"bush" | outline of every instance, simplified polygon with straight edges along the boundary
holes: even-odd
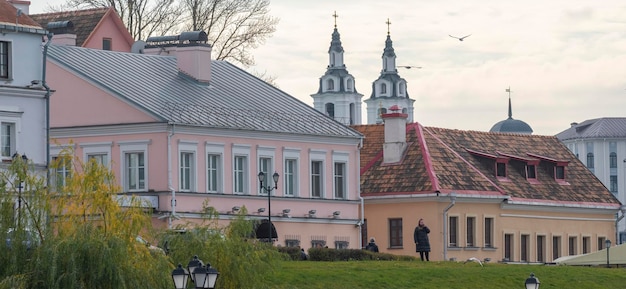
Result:
[[[415,260],[415,257],[411,256],[396,255],[385,253],[377,253],[361,249],[341,249],[319,248],[312,248],[308,250],[309,254],[309,260],[316,261],[344,261],[373,260],[396,261],[401,260],[408,261]]]

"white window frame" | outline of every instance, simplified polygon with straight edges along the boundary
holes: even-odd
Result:
[[[249,194],[250,188],[250,145],[241,145],[233,144],[232,151],[232,164],[233,172],[233,194]],[[243,157],[243,168],[241,168],[242,172],[242,177],[241,175],[243,189],[242,187],[240,191],[236,191],[237,186],[236,185],[239,177],[237,177],[237,173],[236,159]]]
[[[283,151],[283,189],[283,195],[289,197],[295,197],[299,196],[299,175],[300,153],[300,149],[285,148]],[[293,169],[293,172],[288,172],[287,161],[291,161],[295,162]],[[293,182],[292,183],[293,190],[290,190],[289,182]]]
[[[192,192],[197,191],[197,155],[197,151],[198,143],[194,141],[178,140],[178,182],[180,191],[188,192]],[[184,188],[183,177],[183,154],[190,154],[191,156],[189,167],[187,168],[189,176],[189,181],[188,188]]]
[[[223,186],[224,182],[224,172],[223,174],[224,166],[224,144],[210,143],[207,142],[205,145],[206,167],[206,191],[210,193],[222,193],[224,190]],[[211,179],[210,172],[211,168],[209,168],[210,160],[210,156],[216,156],[217,158],[216,168],[214,168],[216,171],[216,179],[214,180],[216,183],[215,188],[217,189],[214,190],[210,188],[211,181],[214,181]]]
[[[106,163],[102,164],[109,169],[111,168],[111,151],[113,142],[97,142],[93,143],[81,143],[77,145],[82,149],[83,155],[83,162],[88,163],[91,156],[101,155],[105,155],[107,159],[106,158]]]
[[[275,171],[275,166],[274,162],[275,158],[275,148],[271,147],[257,146],[257,170],[256,174],[262,171],[265,173],[265,179],[262,186],[274,186],[273,178],[272,176]],[[267,191],[260,188],[260,181],[259,184],[259,195],[267,195]],[[272,190],[270,194],[274,195],[276,194],[276,190]],[[262,167],[264,165],[268,166],[264,171]],[[267,161],[269,163],[263,163]]]
[[[68,150],[75,151],[76,144],[62,144],[58,145],[54,145],[50,147],[50,154],[51,160],[57,159],[63,150]],[[59,173],[57,169],[50,167],[49,169],[51,181],[50,179],[49,183],[53,191],[57,191],[57,184],[58,180],[57,176]],[[70,170],[65,170],[65,166],[64,169],[61,173],[64,177],[63,184],[61,185],[65,185],[65,177],[67,177]],[[74,157],[70,155],[69,157]]]
[[[120,160],[119,158],[121,175],[122,186],[124,191],[131,192],[143,192],[148,191],[149,187],[149,162],[148,147],[151,143],[151,140],[136,140],[132,141],[121,141],[117,142],[120,149]],[[143,153],[144,157],[144,188],[130,190],[127,177],[126,155],[133,153]]]
[[[333,195],[334,199],[338,199],[345,200],[349,199],[349,174],[350,170],[349,165],[349,152],[341,152],[333,151]],[[336,164],[340,163],[344,165],[343,170],[343,184],[342,188],[344,192],[344,197],[339,197],[336,190],[337,188],[337,180],[338,176],[336,170]]]
[[[10,151],[8,155],[2,155],[1,151],[4,146],[4,137],[0,135],[0,156],[0,160],[11,160],[13,155],[17,152],[17,148],[18,148],[20,144],[18,138],[21,132],[21,119],[23,112],[18,107],[10,106],[0,106],[0,124],[8,123],[13,124],[13,132],[11,136],[9,147],[10,147]],[[2,126],[0,126],[0,133],[1,135],[1,130]]]
[[[309,155],[309,172],[310,186],[309,191],[310,189],[309,196],[312,198],[325,198],[325,175],[326,167],[325,169],[326,161],[326,150],[310,150]],[[313,162],[321,162],[320,182],[319,180],[320,192],[320,196],[313,196],[313,187],[314,183],[312,179],[313,179]]]

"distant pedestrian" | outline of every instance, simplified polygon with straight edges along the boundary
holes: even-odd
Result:
[[[367,244],[366,249],[372,252],[379,252],[379,249],[376,243],[375,242],[375,238],[373,237],[371,237],[370,242]]]
[[[425,225],[423,219],[420,219],[417,226],[414,231],[414,239],[416,246],[416,252],[419,252],[421,260],[424,261],[424,260],[429,261],[430,244],[428,234],[430,233],[430,229]]]
[[[302,261],[303,260],[308,260],[308,258],[307,254],[306,254],[304,249],[302,247],[300,255]]]

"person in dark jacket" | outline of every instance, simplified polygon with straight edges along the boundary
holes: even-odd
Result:
[[[430,229],[425,225],[423,219],[420,219],[417,226],[414,231],[414,239],[416,246],[416,252],[419,252],[421,260],[424,261],[424,260],[429,261],[430,244],[428,234],[430,233]]]
[[[379,249],[376,243],[375,242],[375,238],[372,237],[370,240],[370,241],[366,247],[366,251],[367,250],[374,252],[379,252]]]

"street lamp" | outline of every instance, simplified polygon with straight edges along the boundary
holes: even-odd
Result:
[[[21,157],[21,159],[23,163],[19,164],[24,168],[24,175],[23,177],[20,171],[17,175],[18,179],[18,198],[17,223],[18,221],[17,226],[20,227],[21,211],[22,192],[23,184],[22,186],[23,179],[21,178],[25,177],[26,171],[26,166],[28,159],[26,155],[20,155],[20,154],[16,152],[12,157],[13,161],[19,160]]]
[[[607,239],[605,240],[606,254],[606,267],[608,268],[610,267],[609,256],[609,250],[611,246],[611,240]]]
[[[538,289],[540,285],[540,283],[539,279],[535,277],[534,273],[531,273],[529,277],[529,278],[526,279],[525,284],[525,288],[528,289]]]
[[[172,272],[172,278],[176,289],[187,289],[187,284],[189,277],[194,283],[196,289],[215,288],[216,281],[219,275],[219,272],[209,264],[204,265],[202,261],[198,259],[198,256],[194,256],[192,260],[188,264],[188,270],[184,269],[180,263]]]
[[[268,230],[269,233],[268,238],[268,242],[272,243],[272,232],[271,211],[271,192],[275,189],[277,189],[277,184],[279,179],[279,175],[276,171],[272,176],[274,182],[274,186],[269,185],[265,186],[264,187],[263,182],[265,179],[265,173],[263,172],[259,172],[258,174],[258,178],[260,182],[260,184],[261,190],[266,192],[268,196],[268,219],[269,223]]]

